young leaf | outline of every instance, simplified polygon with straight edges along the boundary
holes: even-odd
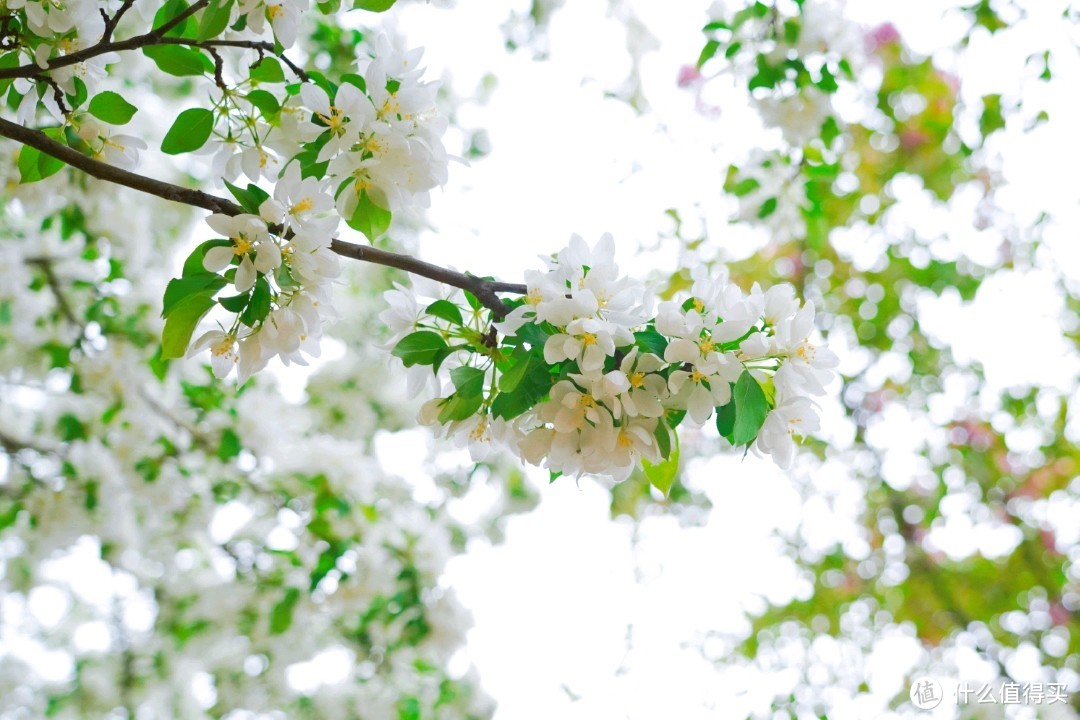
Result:
[[[171,309],[170,314],[166,321],[162,337],[162,359],[179,359],[184,356],[190,343],[192,335],[201,319],[215,304],[210,294],[205,293],[188,296]]]
[[[190,275],[170,280],[165,291],[163,302],[162,317],[167,319],[173,310],[187,297],[197,294],[207,294],[212,297],[215,293],[226,285],[226,280],[218,274],[205,272]]]
[[[385,233],[389,228],[392,216],[390,212],[374,204],[369,197],[366,191],[362,191],[358,203],[351,217],[347,218],[347,224],[352,228],[361,232],[372,242]],[[344,192],[350,192],[347,188]]]
[[[697,68],[701,69],[705,63],[713,57],[720,48],[720,43],[715,40],[709,40],[702,50],[697,61]]]
[[[661,453],[661,457],[666,460],[670,457],[671,449],[671,440],[673,434],[666,423],[662,420],[657,422],[654,432],[654,436],[657,441]]]
[[[251,298],[251,292],[241,294],[217,299],[218,303],[229,312],[236,313],[242,312],[247,306]]]
[[[733,444],[733,434],[735,425],[736,413],[736,405],[733,400],[716,409],[716,424],[719,434]]]
[[[482,395],[465,395],[459,392],[453,395],[443,404],[438,417],[440,423],[463,420],[475,414],[482,404]]]
[[[64,167],[65,163],[28,146],[23,146],[19,152],[18,166],[20,173],[20,183],[27,184],[41,180],[54,174]]]
[[[137,107],[127,102],[121,95],[112,91],[105,91],[98,94],[91,100],[88,110],[92,115],[105,122],[116,125],[122,125],[127,123],[137,111]]]
[[[353,9],[360,9],[375,12],[383,12],[389,9],[395,4],[396,0],[354,0]]]
[[[181,77],[201,75],[205,73],[213,73],[214,65],[210,58],[198,50],[178,45],[152,45],[143,48],[143,53],[154,61],[160,70],[168,74]]]
[[[498,383],[500,392],[507,393],[514,391],[520,384],[526,375],[530,368],[530,364],[536,362],[531,356],[525,356],[511,368],[500,376]]]
[[[654,464],[642,458],[642,468],[650,483],[655,487],[666,497],[677,478],[679,462],[679,450],[677,446],[669,457],[658,464]]]
[[[202,147],[209,138],[213,129],[214,119],[213,114],[210,110],[202,108],[191,108],[180,113],[167,133],[161,145],[162,152],[169,154],[178,154],[192,151]]]
[[[735,421],[732,436],[732,442],[736,445],[748,445],[756,438],[769,410],[769,404],[761,387],[749,372],[744,370],[734,387],[733,401],[736,407]]]
[[[635,345],[643,352],[654,354],[662,358],[667,347],[668,343],[667,339],[652,327],[650,327],[645,330],[634,333],[635,341]]]
[[[441,299],[430,304],[425,310],[427,314],[447,321],[456,325],[463,325],[463,319],[460,310],[456,305],[445,299]]]
[[[276,59],[269,57],[265,57],[249,70],[249,77],[252,81],[262,83],[280,83],[285,82],[285,75],[280,64]]]
[[[265,192],[253,185],[249,185],[249,189],[244,189],[236,186],[224,179],[225,186],[241,206],[248,213],[258,215],[260,204],[268,197]],[[253,192],[252,188],[259,189],[259,193]]]
[[[271,121],[280,114],[280,105],[274,95],[265,90],[258,89],[252,91],[247,94],[247,100],[253,104],[262,114],[264,118]]]
[[[227,26],[230,18],[232,0],[212,0],[203,12],[200,20],[196,38],[201,42],[221,34]]]
[[[269,283],[265,276],[261,276],[257,281],[252,292],[251,300],[241,317],[241,321],[249,327],[253,327],[265,320],[271,309],[271,291]]]
[[[484,371],[478,368],[466,366],[461,366],[451,370],[450,375],[458,394],[467,398],[476,397],[482,397],[483,393],[484,379],[485,375]]]
[[[407,336],[397,343],[391,354],[403,360],[404,364],[408,367],[419,364],[428,365],[433,363],[438,353],[447,348],[447,344],[440,335],[429,331],[418,331]]]
[[[300,597],[300,591],[296,588],[288,588],[285,592],[284,596],[278,603],[274,605],[270,612],[269,623],[270,634],[274,635],[283,633],[291,626],[295,607]]]
[[[211,247],[226,246],[231,244],[230,240],[218,239],[203,242],[195,248],[185,261],[182,272],[182,277],[187,277],[195,275],[199,275],[207,272],[203,264],[205,254]]]
[[[188,9],[190,5],[184,0],[169,0],[156,12],[153,23],[153,28],[158,29]],[[164,34],[168,37],[193,37],[196,29],[195,19],[190,16]]]

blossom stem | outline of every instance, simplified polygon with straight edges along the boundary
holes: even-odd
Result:
[[[0,135],[34,148],[98,179],[127,187],[168,200],[231,216],[243,214],[245,209],[232,201],[198,190],[186,188],[128,171],[91,158],[49,137],[43,133],[0,118]],[[394,268],[425,277],[447,285],[469,291],[500,320],[510,308],[498,297],[498,293],[526,294],[526,285],[495,281],[441,267],[410,256],[333,239],[330,249],[341,256]],[[276,231],[280,235],[280,228],[271,228]]]

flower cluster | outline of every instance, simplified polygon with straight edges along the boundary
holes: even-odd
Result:
[[[543,272],[527,273],[527,295],[493,328],[505,337],[499,344],[477,319],[481,309],[474,303],[471,327],[462,321],[462,312],[447,298],[421,304],[402,287],[387,294],[393,309],[382,318],[397,329],[394,352],[409,368],[428,367],[449,376],[440,394],[421,408],[421,421],[441,428],[481,457],[495,443],[556,474],[592,474],[624,479],[636,468],[677,464],[677,439],[672,431],[682,423],[701,427],[714,416],[719,433],[733,445],[753,447],[786,468],[793,458],[794,438],[816,431],[819,422],[810,396],[822,394],[837,360],[833,352],[812,342],[814,305],[800,305],[790,284],[763,290],[755,284],[748,294],[723,277],[697,276],[688,298],[666,301],[655,307],[642,284],[618,274],[612,237],[606,236],[592,248],[576,235]]]
[[[192,297],[211,297],[225,285],[232,284],[238,294],[215,301],[234,315],[230,324],[204,334],[191,347],[189,355],[210,349],[214,372],[224,378],[235,366],[241,382],[277,355],[285,362],[305,363],[303,354],[318,355],[323,320],[332,315],[331,282],[339,272],[337,257],[330,249],[341,219],[374,239],[388,227],[392,213],[428,205],[428,191],[446,181],[447,157],[440,139],[446,122],[434,112],[435,85],[421,82],[420,49],[398,54],[383,37],[374,42],[378,55],[367,63],[365,72],[336,87],[304,83],[289,101],[272,129],[279,147],[292,147],[286,163],[266,148],[266,143],[236,153],[236,144],[221,142],[219,156],[253,180],[274,182],[272,194],[251,183],[245,190],[226,184],[248,214],[232,217],[213,215],[207,220],[213,230],[225,238],[195,252],[199,257],[185,265],[185,276],[176,282],[175,304],[166,303],[166,317]],[[172,327],[182,341],[190,320],[182,314]],[[212,305],[202,302],[192,306],[192,313],[206,312]],[[206,284],[187,281],[189,269]],[[285,164],[284,172],[268,170]]]
[[[170,283],[170,287],[194,288],[206,283],[199,291],[177,296],[183,298],[173,305],[166,304],[166,319],[185,308],[193,297],[206,297],[230,283],[237,294],[216,301],[234,315],[230,327],[206,332],[190,347],[189,356],[209,349],[215,375],[225,378],[235,366],[240,382],[264,367],[276,355],[285,363],[307,364],[302,353],[318,357],[323,319],[333,314],[330,283],[339,273],[338,258],[329,248],[337,226],[337,217],[326,212],[334,206],[332,198],[315,178],[301,178],[298,166],[291,164],[275,188],[274,195],[262,198],[258,214],[231,216],[215,214],[206,219],[211,228],[225,239],[208,241],[199,247],[185,266],[185,276]],[[270,233],[270,226],[287,229],[278,234]]]

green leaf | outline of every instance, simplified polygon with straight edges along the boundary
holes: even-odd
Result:
[[[372,242],[385,233],[389,227],[392,216],[390,212],[374,204],[365,190],[361,194],[355,210],[347,220],[347,224],[352,228],[361,232]]]
[[[18,166],[20,174],[20,183],[27,184],[44,179],[58,172],[66,163],[43,153],[34,148],[24,145],[19,152]]]
[[[654,436],[656,439],[661,453],[661,457],[666,460],[670,457],[671,447],[672,433],[666,422],[659,420],[654,429]]]
[[[763,201],[757,213],[757,217],[762,219],[766,218],[774,213],[778,206],[778,197],[769,197]]]
[[[353,73],[345,73],[341,78],[342,83],[348,83],[356,87],[366,94],[367,91],[366,80],[363,76]]]
[[[827,66],[822,66],[820,73],[821,73],[821,77],[816,84],[823,92],[830,94],[836,92],[839,86],[836,79]]]
[[[642,458],[642,468],[651,485],[655,487],[662,493],[667,496],[677,477],[679,464],[679,450],[677,446],[669,457],[660,463],[654,464]]]
[[[118,93],[111,91],[104,91],[95,96],[91,101],[87,111],[104,122],[116,125],[122,125],[127,123],[137,111],[137,107],[129,103]]]
[[[217,457],[224,462],[239,455],[242,449],[242,444],[238,435],[230,428],[226,428],[222,434],[217,454]]]
[[[396,0],[354,0],[353,9],[357,9],[366,10],[374,12],[383,12],[389,9],[395,4]]]
[[[482,397],[483,393],[485,372],[478,368],[466,366],[462,366],[453,369],[450,373],[452,381],[457,391],[457,394],[466,397]]]
[[[766,397],[761,387],[749,372],[744,370],[734,387],[733,400],[736,407],[736,413],[732,437],[734,445],[748,445],[756,438],[770,408]]]
[[[428,331],[418,331],[407,336],[397,343],[391,354],[403,360],[407,368],[416,365],[432,365],[438,353],[447,349],[448,347],[444,339],[438,334]]]
[[[748,84],[748,89],[752,91],[757,88],[774,88],[778,82],[783,79],[783,72],[777,68],[769,65],[764,55],[758,54],[756,62],[757,71]]]
[[[697,68],[701,69],[705,63],[712,58],[716,54],[720,47],[720,43],[715,40],[709,40],[703,48],[699,55],[697,62]]]
[[[176,359],[184,356],[191,341],[191,337],[200,321],[211,308],[216,304],[210,294],[203,293],[188,296],[171,309],[169,316],[166,321],[162,337],[162,359]]]
[[[1003,112],[1000,94],[991,94],[982,96],[983,106],[983,111],[980,116],[979,121],[979,127],[980,133],[984,138],[996,131],[1005,127],[1005,118]]]
[[[77,76],[73,78],[73,83],[75,90],[75,94],[65,94],[68,100],[71,109],[76,109],[82,106],[88,96],[88,90],[82,79]]]
[[[160,28],[189,8],[188,3],[183,0],[168,0],[158,11],[154,16],[153,28]],[[190,16],[182,22],[164,34],[168,37],[193,37],[196,30],[196,24],[194,18]]]
[[[196,36],[197,40],[201,42],[219,35],[226,29],[230,16],[233,0],[211,0],[210,4],[203,10]]]
[[[733,434],[735,425],[736,413],[736,406],[733,400],[716,409],[716,424],[719,434],[733,444]],[[734,390],[734,383],[732,387]]]
[[[265,276],[260,276],[253,289],[250,302],[241,317],[241,322],[250,327],[254,327],[265,319],[270,312],[272,299],[270,286]]]
[[[445,299],[441,299],[430,304],[425,310],[426,314],[445,320],[459,326],[463,325],[463,318],[459,309],[456,305]]]
[[[247,306],[251,298],[251,292],[242,294],[218,299],[218,303],[226,310],[235,314],[243,311]]]
[[[273,635],[284,633],[291,626],[295,607],[300,597],[300,591],[296,588],[288,588],[285,592],[284,596],[271,610],[269,621],[270,621],[270,633]]]
[[[168,74],[180,77],[187,76],[197,76],[214,72],[214,65],[210,58],[198,50],[178,45],[152,45],[142,48],[143,53],[154,61],[160,70]]]
[[[162,317],[167,319],[173,310],[188,296],[199,294],[212,296],[227,284],[226,279],[218,274],[205,272],[192,274],[179,278],[170,280],[165,291],[163,302]]]
[[[205,241],[195,248],[185,261],[182,271],[182,276],[187,277],[207,273],[203,264],[205,254],[211,247],[227,246],[232,244],[229,240],[221,239],[214,239]]]
[[[262,114],[264,118],[269,119],[276,118],[280,112],[280,105],[274,95],[267,91],[261,89],[252,91],[247,94],[247,100],[253,104]]]
[[[244,210],[249,213],[258,215],[260,206],[270,196],[267,192],[261,188],[252,184],[248,185],[247,189],[240,188],[225,180],[224,182],[227,188]]]
[[[525,377],[532,364],[537,360],[531,356],[526,356],[501,375],[498,382],[498,388],[500,392],[507,393],[514,391]]]
[[[452,395],[443,404],[438,417],[440,423],[463,420],[475,414],[482,404],[482,395],[465,395],[459,392]]]
[[[741,180],[731,185],[728,190],[737,197],[742,197],[747,195],[760,187],[760,183],[756,178],[749,177]]]
[[[284,72],[279,62],[275,58],[269,57],[265,57],[255,65],[249,69],[249,76],[252,81],[263,83],[282,83],[286,80]]]
[[[654,354],[661,358],[664,356],[668,343],[667,339],[654,328],[650,327],[645,330],[634,333],[635,341],[635,345],[644,352]]]
[[[522,378],[515,383],[512,390],[500,392],[495,398],[491,405],[492,416],[511,419],[520,415],[532,407],[546,396],[554,383],[554,377],[549,373],[547,364],[535,358],[530,358]]]
[[[168,154],[177,154],[194,151],[203,146],[209,138],[213,129],[214,117],[210,110],[202,108],[191,108],[180,113],[162,141],[161,151]]]
[[[474,294],[467,290],[465,290],[464,293],[465,298],[470,307],[474,310],[478,310],[482,309],[483,305],[481,302]],[[489,277],[484,279],[490,279]]]

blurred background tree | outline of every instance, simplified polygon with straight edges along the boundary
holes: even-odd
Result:
[[[714,671],[690,675],[685,660],[648,659],[647,622],[617,642],[610,692],[654,698],[622,712],[601,693],[565,686],[566,707],[597,717],[655,717],[656,708],[690,717],[867,717],[912,715],[908,686],[919,675],[994,691],[997,704],[944,705],[940,717],[1074,717],[1080,706],[1080,482],[1078,472],[1076,194],[1063,172],[1075,159],[1076,10],[1064,2],[981,2],[919,11],[905,24],[881,24],[864,2],[736,2],[676,11],[686,31],[676,34],[644,3],[615,0],[570,6],[538,1],[499,10],[506,56],[471,85],[453,71],[481,49],[448,32],[443,101],[457,153],[475,163],[465,189],[446,193],[469,213],[468,184],[488,169],[506,183],[498,128],[485,106],[513,81],[569,52],[558,25],[594,16],[618,29],[591,57],[619,57],[588,108],[623,108],[603,117],[625,150],[640,150],[643,176],[658,167],[642,139],[659,126],[671,136],[712,127],[716,147],[697,158],[714,180],[639,230],[641,265],[671,295],[691,281],[673,262],[708,264],[744,286],[788,280],[819,307],[821,328],[843,361],[821,438],[808,443],[789,476],[768,480],[711,432],[684,437],[683,473],[665,498],[641,474],[600,493],[629,540],[639,584],[655,579],[649,565],[672,518],[695,554],[683,594],[640,615],[687,614],[677,641]],[[0,413],[3,588],[0,675],[2,717],[487,717],[493,712],[461,651],[468,622],[444,575],[449,555],[502,538],[506,516],[556,492],[504,461],[478,465],[408,429],[415,411],[371,339],[380,337],[378,295],[397,275],[351,266],[325,361],[308,376],[265,377],[233,392],[192,363],[160,360],[158,306],[169,273],[159,258],[185,255],[193,218],[179,209],[104,188],[68,171],[22,186],[27,158],[8,143],[0,288]],[[712,555],[750,553],[696,532],[744,513],[766,519],[773,509],[741,506],[751,484],[797,496],[758,540],[783,557],[732,589],[710,584]],[[311,64],[328,73],[347,71],[373,17],[311,15]],[[398,249],[455,255],[459,246],[432,247],[430,227],[462,228],[437,205],[428,217],[398,218],[390,236]],[[397,7],[388,19],[409,39],[423,14],[436,27],[456,15],[480,28],[475,8]],[[1041,705],[1005,706],[1001,694],[1011,682],[1044,689]],[[165,105],[192,93],[191,79],[171,78],[152,92]],[[687,66],[649,69],[650,54],[674,45]],[[570,597],[575,593],[553,537],[543,547]],[[525,717],[533,698],[495,694],[509,717]],[[523,247],[544,231],[543,218],[516,217]],[[511,620],[554,630],[571,610]],[[731,605],[733,621],[715,622],[697,604]],[[143,59],[124,68],[130,84],[149,74]],[[419,449],[418,473],[401,470],[401,456]],[[537,87],[571,107],[583,95]],[[160,168],[203,180],[204,167]],[[656,73],[688,103],[656,90]],[[936,34],[917,25],[929,16],[942,24]],[[136,130],[155,133],[149,111]],[[674,120],[693,103],[695,121]]]

